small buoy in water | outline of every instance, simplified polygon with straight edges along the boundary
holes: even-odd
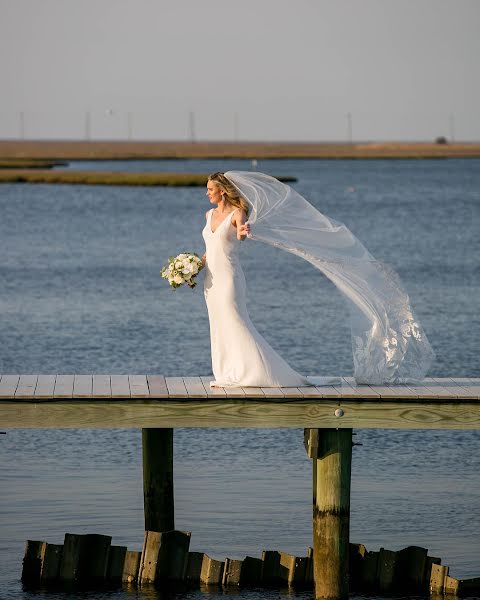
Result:
[[[344,411],[340,408],[339,408],[337,409],[336,409],[334,414],[335,414],[336,417],[342,417],[344,415]]]
[[[351,193],[355,192],[355,188],[353,187],[348,187],[347,190],[347,192]]]
[[[253,169],[256,170],[258,163],[259,162],[255,159],[252,159],[251,164]]]

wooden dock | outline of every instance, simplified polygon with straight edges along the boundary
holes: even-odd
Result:
[[[142,428],[145,530],[159,532],[174,531],[173,456],[173,436],[175,427],[305,428],[304,442],[308,455],[312,459],[313,535],[313,573],[316,600],[345,600],[349,592],[349,535],[352,434],[353,428],[416,429],[480,429],[480,378],[429,378],[416,385],[358,385],[349,377],[322,377],[309,377],[316,385],[299,388],[210,388],[211,377],[166,377],[159,375],[1,375],[0,380],[0,428]]]
[[[480,378],[430,378],[417,385],[356,385],[350,377],[338,378],[337,385],[325,385],[332,377],[311,377],[316,386],[299,388],[210,388],[211,377],[165,377],[158,375],[3,375],[0,379],[0,428],[173,428],[177,427],[300,428],[380,428],[403,429],[480,429]]]

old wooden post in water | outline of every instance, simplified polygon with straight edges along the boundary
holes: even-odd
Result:
[[[174,530],[174,502],[173,479],[173,428],[142,428],[143,463],[144,501],[145,531],[151,531],[162,532]]]
[[[352,429],[323,429],[314,431],[312,442],[311,453],[313,465],[313,516],[314,566],[315,598],[318,600],[347,598],[349,592],[348,569],[350,501],[352,447]]]

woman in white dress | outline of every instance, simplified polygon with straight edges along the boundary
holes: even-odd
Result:
[[[255,328],[248,314],[246,303],[246,284],[238,253],[240,243],[250,232],[250,226],[247,222],[249,205],[222,173],[214,173],[208,178],[207,197],[217,207],[206,212],[206,224],[202,233],[206,244],[206,252],[202,259],[205,265],[204,293],[208,311],[210,327],[212,367],[215,381],[211,382],[211,386],[234,387],[294,387],[311,385],[306,378],[294,371],[273,349]]]

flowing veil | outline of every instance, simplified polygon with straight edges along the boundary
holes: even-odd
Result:
[[[424,378],[434,358],[434,353],[420,324],[413,314],[409,299],[396,272],[386,264],[375,259],[345,225],[322,214],[295,190],[271,176],[257,172],[228,171],[224,174],[251,206],[251,211],[248,222],[253,226],[249,237],[290,252],[307,260],[333,282],[346,300],[350,310],[354,372],[355,382],[376,384],[417,382]]]

